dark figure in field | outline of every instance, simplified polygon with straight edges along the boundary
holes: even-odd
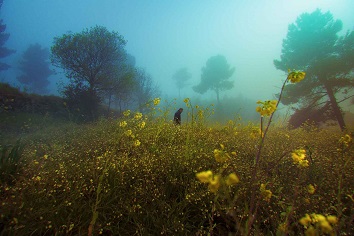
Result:
[[[180,125],[181,123],[181,113],[183,112],[183,108],[180,108],[174,115],[174,122],[176,125]]]

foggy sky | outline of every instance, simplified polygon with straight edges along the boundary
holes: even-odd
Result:
[[[14,67],[0,75],[0,79],[11,80],[15,81],[18,74],[15,67],[24,50],[31,44],[38,43],[44,47],[51,48],[54,37],[60,36],[69,31],[78,32],[96,25],[105,26],[108,30],[120,33],[127,41],[126,50],[135,57],[137,66],[144,69],[160,87],[163,96],[168,94],[170,98],[178,97],[178,91],[172,79],[173,74],[182,67],[187,67],[192,74],[191,86],[181,91],[182,98],[187,97],[201,97],[190,88],[199,83],[202,68],[210,57],[219,54],[224,55],[231,66],[236,68],[233,77],[235,88],[230,91],[221,93],[221,98],[225,95],[236,97],[240,94],[255,100],[272,99],[278,91],[285,77],[284,73],[275,69],[272,60],[280,58],[282,41],[286,36],[289,24],[294,22],[301,13],[311,12],[319,8],[323,12],[330,11],[335,19],[341,19],[344,27],[343,33],[354,28],[354,0],[213,0],[71,0],[4,0],[1,12],[1,17],[7,26],[6,32],[11,34],[5,46],[18,51],[12,55],[2,60]],[[51,88],[53,93],[58,93],[53,90],[57,82],[53,78]],[[215,100],[215,93],[209,92],[202,97],[212,96]],[[65,78],[62,74],[56,78]]]

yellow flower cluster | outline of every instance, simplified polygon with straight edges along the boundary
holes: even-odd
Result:
[[[264,134],[261,130],[260,128],[256,127],[252,127],[252,129],[250,135],[253,139],[261,137],[262,139],[264,135]]]
[[[240,182],[239,178],[238,177],[235,173],[232,173],[227,176],[225,181],[226,185],[230,186],[233,185],[234,185]]]
[[[292,83],[297,83],[301,81],[305,78],[306,73],[301,71],[292,71],[291,73],[289,69],[289,73],[287,79],[289,81]]]
[[[137,138],[134,142],[134,146],[136,147],[140,146],[141,143]]]
[[[214,193],[216,193],[218,190],[220,186],[220,175],[213,175],[212,171],[208,170],[209,171],[204,171],[196,174],[196,176],[201,183],[208,183],[209,190]]]
[[[350,145],[352,141],[352,137],[348,134],[345,135],[339,139],[339,142],[342,146],[346,148],[350,146],[348,145]]]
[[[155,98],[153,101],[154,106],[156,106],[160,103],[161,99],[159,98]]]
[[[294,150],[291,155],[292,155],[293,163],[298,165],[302,167],[307,167],[309,166],[308,161],[309,160],[305,160],[306,154],[306,150],[302,149],[296,149],[298,150]]]
[[[132,131],[133,130],[127,130],[123,133],[125,133],[125,135],[129,137],[129,136],[133,136]]]
[[[142,121],[142,122],[138,124],[138,126],[141,130],[142,129],[144,128],[146,124],[145,121]]]
[[[265,200],[269,202],[271,198],[272,194],[272,192],[271,191],[266,189],[266,185],[265,184],[261,184],[260,186],[260,190],[262,197],[263,195],[264,200]]]
[[[299,223],[303,225],[306,228],[305,235],[313,236],[318,235],[319,231],[326,234],[329,234],[333,233],[333,225],[337,224],[338,220],[336,216],[328,215],[329,216],[324,216],[320,214],[316,214],[314,213],[310,215],[308,214],[307,214],[299,220]]]
[[[308,193],[313,194],[315,193],[315,187],[311,184],[310,183],[307,187],[307,189]]]
[[[200,172],[196,174],[197,179],[202,183],[207,183],[209,188],[210,192],[215,193],[217,192],[220,187],[222,181],[221,177],[222,176],[218,174],[216,175],[213,174],[212,171],[209,170],[207,171]],[[225,178],[225,182],[224,183],[228,186],[237,185],[235,184],[239,183],[239,179],[237,175],[235,173],[231,173]]]
[[[275,100],[268,100],[266,101],[257,101],[257,104],[260,104],[260,106],[257,106],[256,109],[257,112],[260,113],[261,116],[270,116],[276,110],[277,106],[277,101]]]
[[[138,120],[142,118],[143,114],[139,112],[137,112],[134,117],[137,121]]]
[[[214,150],[214,156],[216,161],[221,163],[224,162],[225,162],[230,159],[230,155],[225,151],[224,152],[224,148],[225,148],[223,144],[220,144],[221,150],[217,149]]]
[[[123,112],[123,114],[126,118],[127,117],[130,115],[131,111],[129,110],[127,110]]]
[[[127,126],[127,122],[125,121],[121,121],[119,124],[119,126],[123,128]]]

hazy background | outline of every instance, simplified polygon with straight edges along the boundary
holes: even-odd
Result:
[[[288,25],[294,22],[301,13],[311,12],[318,8],[323,12],[330,11],[335,19],[340,19],[343,23],[343,34],[346,30],[354,28],[354,0],[224,0],[220,1],[204,0],[181,0],[177,1],[157,0],[5,0],[0,15],[7,27],[5,32],[10,34],[10,38],[4,46],[11,49],[15,49],[16,53],[4,59],[12,68],[0,74],[0,79],[5,82],[16,83],[17,73],[16,68],[18,60],[30,44],[39,43],[43,47],[51,48],[54,37],[59,36],[69,31],[78,32],[96,25],[104,26],[111,31],[117,31],[128,41],[126,46],[127,52],[133,55],[136,60],[136,66],[144,68],[160,88],[162,97],[178,98],[178,91],[171,77],[180,67],[187,67],[192,74],[191,86],[181,91],[181,97],[202,97],[190,87],[199,83],[202,68],[210,57],[219,54],[224,55],[231,66],[237,68],[233,76],[235,88],[229,91],[221,93],[221,98],[226,95],[236,97],[241,95],[254,100],[274,98],[274,93],[278,92],[282,82],[285,77],[284,73],[276,70],[272,61],[281,57],[282,40],[286,37]],[[63,74],[51,76],[51,94],[58,94],[56,86],[59,79],[65,79]],[[215,93],[209,92],[202,98],[210,96],[214,99]]]

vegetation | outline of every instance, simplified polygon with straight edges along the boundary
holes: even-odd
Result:
[[[186,67],[183,67],[176,71],[172,77],[173,80],[175,81],[177,89],[178,89],[179,98],[181,97],[181,93],[180,95],[181,90],[187,86],[187,81],[191,79],[192,75],[191,74]]]
[[[343,36],[338,35],[342,28],[342,22],[339,20],[334,20],[330,12],[322,13],[318,8],[315,12],[301,14],[297,19],[295,23],[289,25],[287,37],[283,41],[283,47],[281,56],[281,60],[275,60],[274,63],[277,69],[287,71],[289,67],[300,69],[306,71],[308,79],[302,83],[296,84],[290,84],[285,87],[283,103],[287,105],[299,103],[300,107],[296,110],[304,110],[299,113],[308,115],[295,117],[293,125],[297,126],[298,123],[302,123],[309,119],[316,121],[320,118],[322,122],[329,120],[336,120],[343,131],[346,126],[339,103],[353,97],[352,91],[354,82],[353,78],[354,60],[354,31],[348,32]],[[326,113],[327,115],[321,117],[315,113]]]
[[[235,68],[230,68],[230,66],[227,62],[226,58],[222,55],[218,55],[210,58],[208,60],[205,67],[202,68],[201,80],[199,84],[193,87],[193,90],[198,93],[203,94],[209,90],[213,90],[216,94],[218,106],[220,104],[220,100],[219,95],[220,95],[220,91],[229,90],[233,88],[233,81],[228,81],[234,72]]]
[[[208,110],[193,104],[189,99],[184,99],[189,122],[179,126],[172,125],[169,109],[159,107],[160,99],[155,99],[150,106],[150,113],[144,114],[127,110],[122,118],[115,120],[101,120],[95,123],[82,125],[64,124],[60,126],[48,126],[46,130],[26,135],[22,140],[26,145],[21,158],[24,162],[26,171],[12,185],[2,184],[1,189],[1,216],[2,234],[37,235],[209,235],[292,235],[353,234],[354,205],[353,194],[354,152],[352,135],[331,129],[317,129],[309,124],[293,131],[270,124],[280,101],[259,101],[256,110],[263,116],[261,124],[243,124],[238,120],[229,121],[226,126],[207,126],[204,121],[208,114]],[[290,72],[283,88],[288,81],[295,83],[304,78],[304,72]]]
[[[15,50],[9,49],[6,47],[4,45],[9,38],[10,34],[6,33],[5,34],[6,26],[7,25],[3,24],[3,19],[0,19],[0,58],[3,58],[15,53]],[[7,64],[2,62],[0,62],[0,71],[5,70],[6,70],[11,67]],[[3,0],[0,0],[0,11],[3,3]]]
[[[97,26],[79,33],[75,33],[65,34],[61,37],[54,38],[54,44],[51,49],[52,55],[51,60],[54,65],[63,69],[67,78],[69,78],[71,83],[65,88],[63,93],[67,99],[67,104],[71,110],[83,109],[85,120],[96,120],[98,116],[96,112],[98,107],[101,103],[105,95],[111,96],[112,92],[110,88],[114,88],[129,84],[124,81],[133,79],[129,76],[130,68],[126,66],[126,53],[124,47],[126,43],[123,37],[116,32],[109,32],[105,27]]]
[[[17,77],[17,80],[22,84],[27,86],[25,89],[37,94],[44,94],[48,92],[47,88],[49,84],[48,76],[49,77],[54,74],[54,71],[50,69],[49,54],[49,50],[41,47],[42,46],[38,44],[34,44],[29,46],[27,50],[23,53],[22,58],[19,64],[19,67],[22,72],[22,75]]]

